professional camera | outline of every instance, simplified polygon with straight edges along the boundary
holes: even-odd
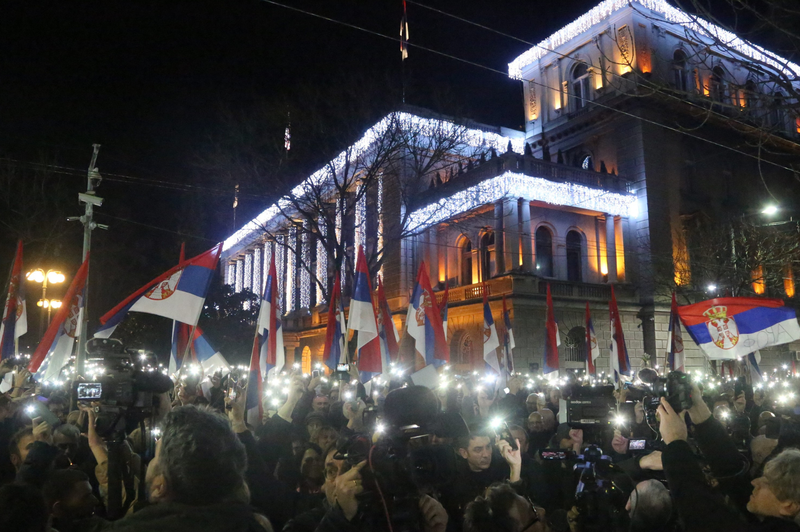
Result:
[[[582,386],[573,388],[571,398],[566,401],[567,409],[567,424],[573,428],[581,428],[604,427],[611,424],[614,414],[616,401],[613,395],[614,386]]]
[[[581,528],[584,532],[618,530],[622,528],[622,522],[626,500],[624,493],[617,487],[610,478],[610,472],[614,466],[610,458],[603,454],[603,450],[594,445],[590,445],[579,455],[573,469],[578,478],[578,482],[575,494],[575,500],[579,513]]]
[[[675,412],[680,412],[693,407],[691,378],[688,374],[678,371],[672,371],[665,377],[659,377],[656,373],[646,374],[642,371],[638,377],[645,383],[641,386],[632,386],[628,388],[627,399],[642,401],[646,413],[652,418],[660,403],[660,398],[665,397]]]
[[[142,367],[138,351],[126,350],[121,341],[116,339],[97,338],[87,341],[86,374],[91,380],[74,382],[77,401],[96,403],[98,434],[107,438],[124,431],[128,422],[137,423],[152,415],[154,395],[169,392],[172,388],[172,381],[166,376],[151,368],[147,370]]]
[[[423,490],[439,488],[453,481],[458,473],[455,452],[451,446],[429,444],[438,415],[438,401],[430,389],[420,386],[411,386],[394,390],[387,395],[384,405],[382,437],[374,445],[368,435],[358,434],[339,444],[336,458],[345,460],[346,469],[368,459],[368,466],[361,470],[364,491],[359,497],[359,506],[376,530],[386,528],[387,515],[391,517],[391,528],[396,531],[421,531],[421,515],[419,509],[419,499]]]

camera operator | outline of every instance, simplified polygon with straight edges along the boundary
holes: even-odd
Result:
[[[484,496],[479,496],[467,505],[464,518],[464,532],[491,532],[502,531],[525,532],[543,532],[549,530],[544,509],[536,505],[528,498],[517,493],[512,486],[507,483],[496,483],[487,489]]]
[[[664,468],[677,509],[687,530],[736,532],[753,530],[794,531],[800,530],[800,491],[796,480],[800,477],[800,451],[793,449],[785,450],[768,463],[762,476],[752,481],[752,494],[746,475],[748,464],[742,459],[734,443],[703,401],[696,385],[692,385],[692,407],[685,412],[676,412],[663,397],[658,409],[662,438],[667,445],[662,457]],[[721,496],[708,485],[698,462],[687,442],[688,435],[685,418],[687,412],[695,426],[695,438],[719,485],[739,510],[747,509],[750,517],[757,516],[762,522],[747,523],[740,520],[736,512],[725,504]]]

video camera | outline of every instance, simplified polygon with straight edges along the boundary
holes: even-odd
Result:
[[[616,530],[620,528],[626,502],[625,494],[614,484],[609,475],[614,466],[611,460],[598,446],[590,445],[579,455],[573,469],[578,477],[575,498],[581,521],[581,528],[584,532]]]
[[[613,393],[613,386],[582,386],[573,388],[571,399],[566,401],[567,411],[567,424],[573,428],[587,428],[608,426],[612,423],[616,402]]]
[[[653,372],[646,372],[642,370],[638,376],[643,383],[641,386],[629,386],[627,395],[628,399],[642,402],[649,424],[654,424],[655,412],[660,404],[660,398],[664,397],[676,413],[691,408],[693,404],[692,397],[692,385],[690,375],[679,371],[672,371],[662,378]]]
[[[376,529],[386,529],[386,515],[391,516],[391,528],[396,531],[418,531],[422,529],[419,501],[422,490],[441,487],[455,480],[457,473],[456,454],[451,446],[430,444],[433,425],[437,422],[438,404],[435,394],[429,389],[421,386],[411,386],[394,390],[386,396],[382,421],[386,424],[377,443],[373,444],[368,435],[358,434],[338,444],[336,459],[346,460],[345,470],[368,458],[368,466],[361,470],[364,492],[358,497],[360,509]]]
[[[173,381],[153,368],[145,369],[139,362],[138,351],[126,350],[119,339],[95,338],[87,341],[87,375],[94,377],[87,381],[76,381],[74,385],[77,401],[96,403],[98,433],[105,438],[112,437],[125,429],[127,422],[140,422],[153,413],[154,395],[171,391]]]

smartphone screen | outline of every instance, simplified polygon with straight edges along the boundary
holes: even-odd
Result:
[[[629,450],[645,450],[646,442],[646,440],[642,439],[633,439],[629,441]]]

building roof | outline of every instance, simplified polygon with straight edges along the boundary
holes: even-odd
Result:
[[[393,120],[398,120],[414,128],[419,128],[423,131],[427,128],[450,127],[462,127],[453,121],[419,116],[408,112],[398,112],[388,115],[365,132],[364,136],[332,160],[333,167],[338,171],[348,160],[365,153],[379,136],[383,133]],[[514,152],[522,154],[524,150],[524,133],[510,130],[503,130],[503,134],[493,132],[487,127],[470,124],[465,135],[467,144],[472,147],[493,148],[498,151],[505,151],[509,141]],[[281,215],[281,210],[289,204],[283,200],[279,200],[225,240],[223,246],[223,257],[229,256],[231,250],[241,244],[245,245],[262,234],[264,226]],[[310,175],[289,193],[301,197],[310,185],[324,182],[330,174],[331,164],[326,165]]]
[[[672,6],[664,0],[604,0],[588,12],[551,35],[509,63],[509,76],[513,79],[522,79],[522,70],[547,54],[588,31],[594,26],[607,20],[615,13],[629,7],[648,16],[653,16],[666,21],[683,26],[688,32],[697,36],[698,40],[708,41],[712,38],[723,48],[732,50],[747,58],[769,65],[781,72],[789,71],[800,76],[800,66],[785,59],[776,54],[744,40],[727,30]]]

